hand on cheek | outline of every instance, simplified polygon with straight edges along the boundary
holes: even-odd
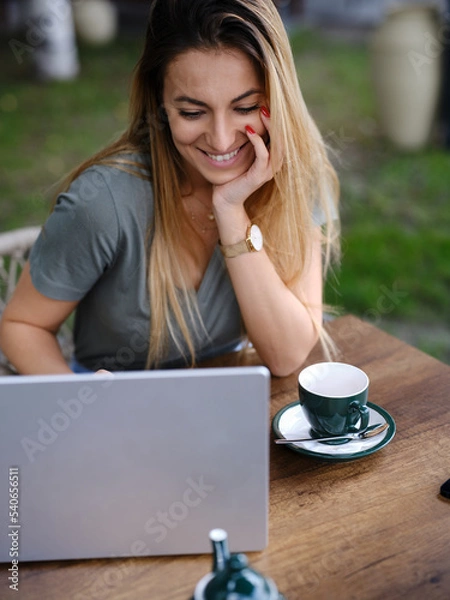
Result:
[[[245,130],[247,137],[253,148],[254,154],[254,159],[247,171],[237,178],[226,184],[215,188],[215,198],[223,197],[228,204],[237,205],[242,205],[249,196],[267,182],[272,179],[276,171],[273,167],[271,158],[270,147],[268,143],[270,139],[270,114],[267,108],[263,106],[258,115],[259,119],[254,119],[245,125]]]
[[[255,121],[246,125],[247,134],[251,135],[258,134],[266,143],[269,139],[270,113],[268,109],[264,106],[262,106],[258,115],[259,118]]]
[[[249,124],[245,127],[247,135],[251,143],[253,144],[255,152],[255,160],[260,160],[264,159],[269,162],[270,158],[269,146],[270,136],[270,111],[264,106],[262,106],[259,115],[259,128],[254,124]]]

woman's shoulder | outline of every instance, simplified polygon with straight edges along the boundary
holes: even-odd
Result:
[[[82,186],[87,191],[101,190],[103,187],[107,186],[116,188],[117,186],[138,187],[140,182],[145,182],[147,190],[151,180],[151,168],[150,155],[142,153],[119,153],[102,159],[84,169],[73,181],[71,185]]]
[[[151,170],[150,155],[142,153],[122,153],[107,158],[89,166],[80,173],[71,183],[66,193],[74,196],[83,206],[92,204],[91,209],[97,212],[104,209],[111,208],[111,202],[118,212],[133,210],[144,205],[151,205],[153,197],[151,179]]]
[[[149,182],[151,178],[151,159],[149,153],[136,151],[129,151],[127,152],[121,152],[103,158],[96,163],[92,168],[112,174],[133,177]]]
[[[95,236],[102,234],[116,240],[128,232],[147,226],[151,222],[153,211],[153,196],[149,173],[149,158],[144,155],[134,154],[122,154],[109,158],[105,161],[89,165],[74,178],[67,189],[58,195],[52,214],[51,222],[57,222],[61,225],[76,226]]]

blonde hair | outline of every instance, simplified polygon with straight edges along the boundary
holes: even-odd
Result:
[[[145,46],[135,71],[130,100],[130,123],[126,132],[116,141],[84,163],[69,175],[66,185],[91,165],[100,163],[133,172],[136,176],[143,176],[132,169],[137,164],[126,157],[127,152],[150,152],[152,168],[151,177],[154,199],[154,218],[149,234],[152,238],[148,264],[148,287],[151,310],[151,322],[147,368],[157,366],[167,352],[169,340],[173,341],[182,355],[191,357],[191,363],[195,365],[195,336],[201,321],[195,297],[188,288],[179,258],[180,252],[169,252],[167,248],[176,248],[185,225],[182,211],[180,186],[184,176],[182,161],[173,143],[162,101],[164,78],[168,64],[177,56],[189,50],[239,49],[249,56],[265,83],[265,92],[269,100],[272,122],[271,153],[284,155],[283,166],[273,179],[248,198],[245,204],[250,219],[261,226],[265,239],[265,248],[282,280],[291,288],[298,280],[309,258],[314,233],[313,212],[319,208],[325,217],[322,233],[325,271],[339,252],[339,231],[337,218],[338,184],[336,174],[329,161],[323,140],[307,109],[300,90],[289,40],[278,12],[271,0],[152,0]],[[314,318],[311,308],[306,305],[327,353],[333,345],[321,326]]]

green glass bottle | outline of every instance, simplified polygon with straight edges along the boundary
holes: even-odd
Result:
[[[258,572],[248,566],[248,560],[245,554],[230,554],[228,548],[227,533],[221,529],[213,529],[209,535],[213,549],[213,571],[200,580],[197,585],[192,600],[244,600],[248,599],[259,600],[286,600],[278,591],[274,582],[269,578],[265,578]]]

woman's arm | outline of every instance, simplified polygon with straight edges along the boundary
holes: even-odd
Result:
[[[290,374],[303,363],[318,339],[318,332],[305,305],[309,306],[316,323],[322,323],[322,258],[321,245],[318,230],[311,254],[311,259],[305,267],[304,273],[292,291],[283,283],[265,251],[246,253],[236,257],[226,259],[228,269],[246,328],[249,337],[262,359],[274,375],[283,376]]]
[[[319,227],[317,228],[309,258],[301,278],[291,291],[282,281],[265,251],[247,253],[225,259],[248,335],[262,359],[274,375],[285,376],[301,366],[318,339],[318,333],[310,314],[318,324],[322,321],[322,256]],[[230,182],[214,189],[213,204],[222,245],[233,245],[243,240],[250,221],[244,207],[245,198],[271,179],[281,164],[281,159],[272,157],[262,138],[251,129],[246,131],[255,151],[255,162],[245,174]],[[270,119],[262,115],[263,123],[270,134]],[[304,306],[309,306],[310,312]]]
[[[62,354],[56,335],[61,325],[77,306],[78,302],[59,301],[48,298],[39,293],[33,285],[28,262],[24,268],[14,293],[3,313],[0,323],[0,345],[4,353],[20,374],[59,374],[72,372]]]

